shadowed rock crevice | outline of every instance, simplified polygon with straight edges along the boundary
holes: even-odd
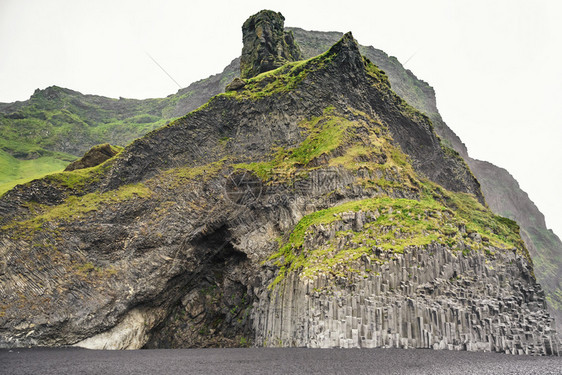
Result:
[[[202,233],[191,240],[190,243],[194,256],[204,260],[208,265],[202,267],[204,273],[207,268],[220,267],[224,267],[225,264],[236,264],[247,260],[247,255],[242,251],[235,249],[232,243],[233,239],[232,235],[226,224],[223,224],[208,233]]]
[[[195,347],[234,347],[250,345],[253,339],[250,317],[251,307],[254,300],[252,289],[248,284],[251,279],[249,262],[246,254],[234,248],[231,234],[226,226],[221,226],[214,231],[192,241],[194,254],[205,259],[198,275],[180,290],[181,295],[177,303],[171,306],[165,319],[151,330],[150,338],[143,347],[148,348]]]

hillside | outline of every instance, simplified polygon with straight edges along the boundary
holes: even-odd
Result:
[[[487,203],[493,212],[516,221],[521,227],[521,234],[534,262],[537,279],[545,289],[550,309],[557,318],[557,329],[562,332],[562,281],[559,277],[562,273],[562,242],[556,234],[547,228],[543,215],[525,192],[521,190],[515,178],[504,169],[487,162],[471,158],[465,145],[443,120],[437,108],[434,89],[423,81],[418,79],[411,71],[404,68],[396,58],[390,57],[384,52],[373,47],[360,46],[361,53],[372,61],[387,74],[393,90],[411,105],[427,115],[431,120],[436,132],[441,138],[444,144],[452,148],[460,154],[467,163],[481,185],[482,191]],[[321,53],[342,37],[343,33],[308,31],[297,28],[287,28],[294,33],[296,41],[301,45],[304,57],[310,57]]]
[[[27,101],[0,105],[0,194],[16,185],[55,171],[60,171],[70,162],[96,144],[109,143],[122,146],[156,128],[197,108],[213,96],[223,92],[225,87],[240,71],[240,58],[236,58],[221,73],[196,82],[166,98],[141,100],[113,99],[90,95],[83,95],[74,91],[55,87],[39,90]],[[562,263],[562,242],[546,225],[542,214],[510,174],[506,171],[489,163],[472,159],[459,137],[448,127],[439,114],[433,88],[403,67],[397,59],[373,47],[360,46],[360,51],[387,74],[392,90],[414,107],[427,115],[444,144],[456,150],[465,160],[480,183],[487,202],[495,213],[516,220],[522,227],[522,236],[535,263],[537,279],[545,288],[550,308],[558,317],[559,331],[562,331],[562,287],[560,279]],[[287,28],[293,35],[304,57],[310,58],[324,52],[341,38],[343,33],[308,31],[298,28]]]
[[[55,86],[36,91],[27,101],[11,103],[0,103],[0,194],[20,183],[39,177],[51,172],[62,170],[69,162],[74,160],[96,144],[104,143],[125,146],[135,139],[202,105],[212,96],[223,91],[226,85],[236,74],[237,64],[230,64],[222,73],[194,83],[165,98],[140,100],[120,98],[115,99],[94,95],[84,95],[76,91]]]
[[[428,117],[412,107],[392,90],[387,75],[362,54],[351,33],[346,34],[327,51],[311,59],[294,61],[282,51],[298,48],[285,33],[282,14],[264,10],[250,18],[243,29],[245,46],[253,44],[263,58],[242,61],[244,71],[254,72],[196,110],[136,140],[112,158],[94,167],[59,173],[21,185],[0,197],[0,250],[7,261],[0,274],[0,345],[4,347],[35,345],[76,345],[91,348],[135,348],[228,346],[399,347],[501,351],[516,354],[557,354],[558,346],[541,287],[535,281],[530,258],[514,221],[493,214],[485,205],[479,184],[459,154],[441,143]],[[275,70],[263,69],[263,62],[286,60]],[[273,40],[262,35],[281,35]]]

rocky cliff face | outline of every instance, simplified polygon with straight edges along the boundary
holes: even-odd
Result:
[[[550,311],[556,316],[558,331],[562,331],[562,286],[560,276],[562,272],[562,241],[546,226],[543,215],[525,192],[521,190],[516,180],[504,169],[487,162],[474,159],[469,156],[467,148],[461,140],[446,124],[439,113],[433,88],[403,67],[397,59],[376,48],[361,46],[359,51],[387,73],[393,90],[411,105],[425,114],[430,118],[437,134],[441,137],[443,143],[451,147],[463,157],[480,183],[485,199],[493,212],[516,221],[521,225],[521,234],[534,262],[537,279],[545,290]],[[312,57],[325,51],[343,35],[342,33],[309,31],[297,28],[289,28],[293,33],[305,57]]]
[[[270,11],[261,11],[248,19],[244,24],[242,28],[243,34],[243,45],[242,54],[240,62],[241,78],[251,78],[261,73],[269,71],[279,67],[290,61],[296,61],[301,59],[301,54],[299,49],[295,44],[292,32],[284,30],[284,18],[281,13]]]
[[[546,226],[544,216],[521,188],[513,176],[509,172],[490,163],[469,158],[468,163],[477,176],[482,185],[482,190],[491,209],[495,212],[518,222],[521,227],[521,235],[532,257],[536,276],[538,280],[545,290],[549,309],[556,318],[557,331],[562,332],[562,281],[560,277],[562,273],[562,242],[556,234]]]
[[[314,278],[303,278],[297,272],[291,273],[265,298],[261,299],[255,314],[256,341],[266,346],[286,346],[362,348],[384,347],[498,351],[514,354],[552,354],[558,352],[558,344],[548,328],[544,331],[538,327],[551,327],[552,319],[546,311],[544,296],[534,280],[527,262],[512,252],[496,251],[493,256],[471,251],[462,254],[445,246],[433,244],[426,247],[408,247],[401,255],[380,250],[376,261],[366,255],[356,260],[351,271],[335,281],[329,272]],[[332,227],[316,229],[311,232],[311,242],[306,243],[306,248],[324,248],[326,240],[330,241],[337,237],[333,228],[347,227],[339,223]],[[342,240],[334,250],[343,251],[346,245]]]
[[[60,173],[17,187],[0,198],[0,255],[5,261],[0,268],[0,345],[4,347],[35,345],[77,345],[93,348],[117,348],[270,345],[446,347],[546,354],[558,352],[541,290],[533,278],[529,258],[514,221],[496,216],[484,207],[479,185],[459,155],[441,144],[426,116],[415,110],[391,90],[386,75],[362,55],[351,34],[347,34],[326,52],[306,61],[291,62],[265,74],[246,80],[244,87],[216,96],[202,107],[132,143],[118,155],[95,167]],[[325,307],[335,294],[341,306]],[[286,340],[287,334],[295,334],[296,341]],[[391,311],[382,304],[396,302]],[[472,293],[464,293],[463,286],[470,286]]]

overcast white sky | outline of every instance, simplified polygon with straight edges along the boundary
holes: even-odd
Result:
[[[436,89],[438,106],[445,120],[467,145],[472,156],[508,169],[546,216],[547,224],[562,236],[562,201],[559,196],[562,177],[562,1],[490,1],[419,1],[334,0],[232,1],[101,0],[91,1],[69,0],[0,0],[0,103],[27,99],[36,88],[58,85],[90,94],[135,98],[162,97],[176,92],[178,88],[145,54],[150,53],[184,88],[191,82],[221,71],[241,50],[241,25],[248,16],[262,9],[281,11],[286,19],[286,25],[312,30],[351,32],[361,44],[375,46],[404,62],[413,55],[407,65],[418,77],[428,82]]]

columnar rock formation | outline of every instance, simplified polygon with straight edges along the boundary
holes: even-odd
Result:
[[[0,103],[0,121],[4,130],[1,135],[7,141],[0,153],[6,157],[30,164],[30,159],[38,163],[54,156],[62,163],[73,160],[95,144],[107,142],[114,144],[124,145],[175,118],[184,115],[205,103],[213,96],[224,91],[226,85],[235,77],[240,75],[240,58],[236,58],[220,73],[194,83],[165,98],[141,100],[121,99],[117,100],[91,95],[83,95],[75,91],[54,87],[36,91],[28,101],[13,103]],[[508,171],[488,163],[469,158],[466,148],[458,136],[445,124],[436,107],[435,93],[432,87],[420,80],[410,71],[404,68],[397,59],[376,48],[360,46],[360,51],[387,74],[393,90],[415,108],[428,115],[442,140],[456,150],[467,162],[482,186],[482,191],[491,209],[496,213],[517,221],[521,226],[521,234],[533,259],[536,277],[544,288],[551,311],[557,315],[558,332],[562,330],[562,287],[560,280],[562,261],[562,242],[546,225],[542,214]],[[297,28],[287,28],[293,35],[302,52],[303,58],[310,58],[326,51],[342,37],[343,33],[310,31]],[[238,79],[228,90],[240,89],[245,83]],[[60,168],[60,164],[55,164],[52,169]],[[59,152],[70,153],[74,155],[64,155]]]
[[[532,257],[536,276],[546,293],[549,309],[556,317],[557,331],[562,331],[562,282],[560,278],[562,271],[562,243],[556,234],[547,228],[544,216],[521,188],[515,178],[507,171],[491,163],[470,158],[467,148],[463,142],[443,120],[436,105],[435,91],[429,84],[419,79],[409,70],[404,67],[395,57],[387,55],[384,51],[371,47],[361,46],[361,53],[386,72],[392,85],[393,90],[415,108],[429,116],[437,134],[463,157],[480,183],[487,203],[494,213],[516,220],[521,227],[521,235]],[[339,32],[328,32],[308,31],[298,28],[287,28],[293,33],[306,59],[323,52],[344,35]]]
[[[533,278],[528,262],[513,252],[496,251],[492,256],[476,251],[456,252],[444,246],[433,244],[426,247],[407,247],[402,255],[380,251],[380,263],[363,256],[352,268],[357,271],[335,280],[326,273],[314,278],[302,278],[297,271],[289,274],[285,280],[273,289],[269,297],[261,299],[255,314],[254,324],[257,343],[266,346],[298,346],[322,348],[363,348],[384,347],[498,351],[514,354],[557,354],[559,349],[553,330],[553,320],[546,311],[543,291]]]

